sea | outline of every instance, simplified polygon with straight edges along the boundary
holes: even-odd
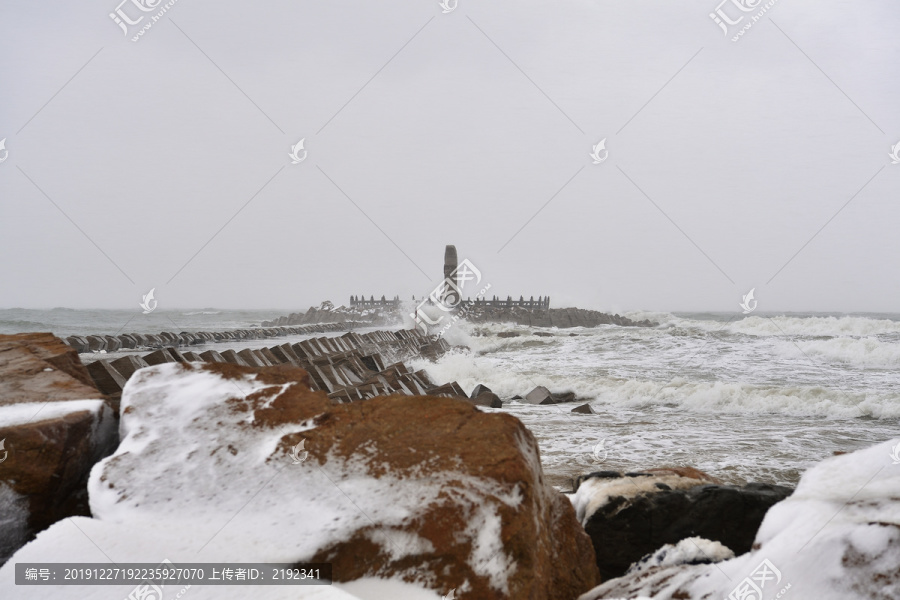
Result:
[[[552,392],[576,392],[578,403],[536,406],[513,400],[487,411],[515,415],[533,433],[540,447],[546,481],[566,491],[577,476],[603,470],[628,472],[657,467],[685,466],[695,467],[727,483],[761,482],[794,486],[805,469],[828,457],[900,437],[900,314],[767,314],[631,312],[623,316],[659,323],[656,327],[535,328],[510,324],[475,324],[459,320],[444,335],[455,348],[436,362],[418,358],[406,362],[413,369],[425,369],[436,383],[457,382],[468,392],[481,383],[506,400],[543,385]],[[282,310],[242,311],[210,309],[157,311],[147,315],[129,311],[56,309],[46,310],[0,309],[0,333],[49,330],[59,336],[171,331],[215,331],[252,327],[286,313]],[[263,339],[210,345],[213,349],[262,347]],[[594,414],[571,413],[573,406],[589,404]],[[82,355],[84,361],[106,357]]]

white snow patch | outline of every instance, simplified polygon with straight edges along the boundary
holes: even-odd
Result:
[[[690,537],[682,540],[675,544],[666,544],[656,551],[644,557],[631,565],[626,574],[633,574],[643,572],[652,567],[663,567],[688,564],[713,563],[734,558],[734,552],[725,546],[718,542],[699,537]]]
[[[111,411],[103,400],[96,400],[86,399],[84,400],[73,400],[49,402],[43,404],[39,403],[22,403],[4,406],[0,406],[0,428],[12,427],[33,422],[39,422],[64,417],[75,412],[88,411],[100,417],[106,409],[111,415]]]
[[[655,476],[604,478],[593,477],[582,481],[575,493],[569,496],[575,508],[577,518],[585,527],[592,514],[605,505],[614,497],[623,497],[630,498],[643,493],[659,492],[660,488],[655,484],[660,483],[667,485],[672,489],[687,489],[700,485],[708,485],[710,482],[674,475],[661,475]]]
[[[894,464],[890,453],[900,439],[895,439],[850,454],[827,458],[805,473],[793,495],[776,504],[767,513],[753,543],[758,549],[715,565],[678,566],[637,573],[609,581],[581,596],[579,600],[595,600],[636,593],[650,594],[655,600],[670,600],[675,590],[681,590],[680,598],[725,598],[743,581],[763,566],[764,562],[778,570],[778,577],[763,588],[765,598],[772,598],[786,590],[790,598],[814,598],[818,600],[845,600],[849,598],[900,598],[900,500],[900,464]]]

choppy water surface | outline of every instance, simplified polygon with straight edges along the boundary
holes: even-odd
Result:
[[[513,402],[501,409],[519,417],[538,438],[547,475],[554,484],[564,486],[568,478],[597,469],[631,470],[670,465],[692,465],[729,482],[761,481],[795,485],[802,471],[823,458],[900,436],[900,317],[894,315],[829,316],[825,315],[674,315],[662,313],[633,313],[629,317],[660,322],[657,328],[623,328],[610,326],[588,329],[551,330],[553,337],[534,336],[535,329],[505,324],[458,327],[448,335],[451,342],[468,344],[473,350],[443,357],[436,366],[417,361],[439,380],[457,380],[467,390],[482,382],[504,398],[525,394],[537,384],[555,391],[573,390],[590,401],[596,415],[571,414],[572,405],[532,406]],[[507,331],[520,332],[520,337],[500,338],[497,334]],[[593,449],[603,443],[595,458]]]

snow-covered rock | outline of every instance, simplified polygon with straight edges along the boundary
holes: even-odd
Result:
[[[626,574],[631,575],[641,572],[645,572],[654,567],[665,567],[696,564],[708,564],[734,558],[734,552],[720,543],[699,537],[690,537],[682,540],[675,544],[667,544],[656,551],[642,558],[631,566]]]
[[[520,422],[511,416],[482,414],[469,403],[446,398],[394,397],[333,406],[325,394],[308,390],[304,371],[288,367],[250,368],[227,364],[166,363],[138,371],[123,391],[119,449],[93,469],[88,487],[93,518],[72,518],[56,524],[18,552],[0,572],[0,590],[13,582],[12,562],[213,562],[331,562],[336,582],[375,577],[413,582],[409,598],[427,598],[456,589],[456,598],[572,598],[597,583],[593,552],[569,502],[543,482],[536,441]],[[111,598],[113,589],[124,598],[130,587],[19,587],[19,598]],[[252,598],[343,598],[335,588],[253,587]],[[250,598],[243,587],[193,586],[189,598]],[[361,598],[366,590],[349,583],[347,589]]]
[[[794,493],[768,510],[751,551],[730,560],[711,565],[651,567],[606,582],[579,598],[583,600],[648,596],[656,600],[681,600],[754,598],[764,600],[785,598],[825,600],[884,600],[900,598],[900,460],[893,459],[900,453],[900,438],[849,454],[828,458],[805,473]]]
[[[36,533],[65,517],[88,514],[86,483],[89,472],[95,463],[113,450],[118,440],[113,411],[103,395],[92,384],[91,379],[74,350],[50,333],[0,335],[0,565]]]
[[[767,510],[792,492],[791,488],[754,483],[743,486],[724,485],[705,473],[688,467],[677,467],[622,474],[612,471],[601,471],[577,479],[578,489],[571,498],[578,518],[593,541],[600,576],[605,580],[623,576],[632,564],[668,544],[676,544],[685,538],[700,537],[717,542],[739,554],[749,551]],[[707,562],[716,562],[710,555]]]

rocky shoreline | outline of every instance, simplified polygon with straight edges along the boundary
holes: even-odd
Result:
[[[620,315],[579,308],[538,308],[520,306],[531,302],[509,300],[506,307],[499,301],[487,302],[469,299],[460,303],[458,310],[464,312],[466,320],[477,323],[513,323],[526,326],[551,328],[595,327],[599,325],[612,325],[636,327],[654,327],[659,325],[648,320],[636,321]],[[262,327],[271,327],[330,323],[364,323],[383,326],[402,323],[407,311],[397,300],[395,304],[387,304],[374,308],[340,306],[336,308],[327,303],[318,308],[311,307],[306,313],[295,313],[262,323]]]
[[[511,415],[478,407],[502,407],[502,400],[481,384],[468,397],[455,382],[437,385],[423,371],[411,372],[401,361],[419,357],[436,358],[451,349],[444,340],[415,331],[376,331],[260,348],[198,354],[172,347],[83,366],[75,350],[50,334],[0,335],[0,437],[6,444],[0,468],[0,560],[0,585],[14,585],[14,562],[108,562],[110,550],[120,562],[268,561],[332,563],[335,585],[370,577],[402,580],[459,599],[594,600],[642,596],[675,600],[725,597],[764,560],[778,570],[778,582],[798,598],[886,598],[900,587],[900,521],[900,468],[890,466],[888,444],[826,460],[803,476],[797,490],[764,484],[724,485],[711,475],[680,465],[626,472],[600,471],[579,477],[565,494],[546,483],[534,435]],[[21,587],[21,598],[81,598],[79,588]],[[534,404],[578,401],[573,395],[536,388],[518,400]],[[243,598],[241,587],[198,588],[196,597]],[[838,583],[815,563],[820,555],[842,566]],[[811,548],[806,555],[796,552],[801,543]]]

